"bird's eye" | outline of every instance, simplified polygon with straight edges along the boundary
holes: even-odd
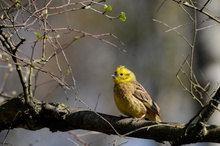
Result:
[[[120,76],[123,76],[123,73],[120,73]]]

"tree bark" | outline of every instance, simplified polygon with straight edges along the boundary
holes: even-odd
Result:
[[[124,136],[154,140],[158,142],[167,141],[176,141],[182,138],[185,131],[186,124],[176,123],[170,123],[162,122],[160,123],[152,122],[142,119],[136,119],[124,117],[118,117],[104,114],[93,111],[83,110],[78,110],[68,107],[61,103],[44,103],[34,98],[34,106],[31,108],[26,106],[24,98],[23,99],[21,95],[5,102],[0,106],[0,131],[8,129],[23,128],[29,130],[38,130],[44,128],[48,128],[51,132],[61,131],[65,132],[66,131],[80,129],[95,131],[101,132],[107,134],[111,134],[120,136]],[[180,144],[186,144],[200,142],[211,142],[220,143],[220,127],[213,125],[203,125],[203,129],[198,138],[183,139]],[[198,124],[190,124],[187,130],[189,135]]]

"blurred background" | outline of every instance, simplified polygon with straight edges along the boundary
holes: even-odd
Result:
[[[63,102],[69,106],[81,109],[91,109],[103,113],[118,116],[122,115],[115,106],[113,96],[113,82],[111,75],[118,65],[124,65],[135,73],[138,81],[142,84],[149,93],[154,101],[160,106],[162,121],[167,122],[174,122],[187,123],[199,110],[200,106],[183,88],[177,79],[176,76],[182,64],[191,51],[191,47],[187,44],[186,40],[192,45],[195,34],[194,24],[190,16],[197,17],[198,21],[196,26],[201,29],[196,33],[194,71],[199,81],[203,86],[209,82],[211,83],[209,91],[211,93],[217,88],[220,80],[220,68],[219,35],[220,27],[214,22],[186,7],[183,8],[173,1],[153,0],[112,0],[105,3],[111,5],[114,10],[107,15],[117,16],[121,11],[125,12],[127,18],[125,22],[118,20],[111,20],[89,9],[65,13],[48,18],[48,21],[53,28],[64,28],[68,27],[94,34],[112,33],[120,39],[125,45],[122,45],[114,38],[110,36],[104,38],[113,43],[128,53],[92,37],[86,37],[78,40],[73,43],[64,51],[71,67],[76,83],[76,91],[69,91],[65,94],[62,88],[58,87],[56,82],[51,82],[51,77],[46,74],[42,73],[38,75],[35,97],[46,102]],[[101,133],[78,130],[71,131],[71,134],[67,132],[60,132],[52,133],[47,128],[37,131],[30,131],[22,129],[15,129],[10,131],[5,141],[15,146],[58,146],[63,145],[67,146],[82,145],[72,134],[77,135],[86,143],[92,146],[122,145],[131,146],[135,145],[142,146],[148,145],[152,146],[160,144],[150,140],[136,139],[127,137],[123,138],[111,135],[106,135]],[[0,86],[1,92],[19,94],[22,90],[16,72],[11,72],[6,82],[4,79],[5,73],[9,72],[6,64],[1,62],[0,82],[5,83]],[[211,1],[205,9],[214,15],[220,15],[220,1]],[[59,40],[60,44],[66,44],[79,34],[71,33],[69,34],[61,34]],[[55,74],[59,74],[56,59],[51,59],[45,67]],[[37,37],[32,33],[21,30],[22,36],[28,38],[27,42],[32,42]],[[41,53],[42,43],[35,46],[34,59],[40,58]],[[62,69],[66,70],[66,63],[63,54],[58,54],[59,62]],[[21,50],[27,54],[31,54],[31,44],[26,43]],[[211,120],[211,124],[219,124],[218,119],[220,113],[216,112]],[[46,49],[48,54],[54,51],[53,46],[48,43]],[[66,3],[66,1],[53,1],[50,6],[54,6]],[[179,28],[175,29],[180,33],[180,35],[173,31],[166,31],[171,29],[163,24]],[[2,142],[8,131],[0,132],[0,141]],[[179,74],[186,86],[188,86],[188,82],[180,72]],[[201,0],[197,3],[200,7],[207,1]],[[73,84],[70,76],[66,78],[67,83]],[[93,6],[97,9],[101,10],[104,8],[99,6]],[[184,71],[189,72],[188,67],[184,65]],[[42,2],[38,1],[39,6],[43,5]],[[196,144],[199,145],[209,145],[207,144]],[[84,103],[80,102],[78,99],[82,100]]]

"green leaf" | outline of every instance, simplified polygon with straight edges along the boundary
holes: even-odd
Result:
[[[15,7],[19,7],[20,6],[20,2],[22,1],[19,0],[15,0]]]
[[[53,38],[51,37],[47,34],[46,35],[42,35],[38,32],[34,32],[35,36],[39,39],[41,40],[46,39],[46,40],[51,39]]]
[[[112,10],[112,6],[110,5],[106,5],[105,3],[104,7],[104,11],[107,12],[111,12]]]
[[[41,40],[45,39],[44,38],[44,36],[37,32],[34,32],[35,36]]]
[[[118,18],[123,22],[126,20],[126,16],[124,12],[120,12],[122,13],[118,15]]]

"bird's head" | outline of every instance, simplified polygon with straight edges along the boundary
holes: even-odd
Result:
[[[133,72],[128,69],[124,66],[121,65],[117,67],[115,71],[111,76],[112,76],[115,83],[119,83],[132,81],[136,81],[136,78]]]

